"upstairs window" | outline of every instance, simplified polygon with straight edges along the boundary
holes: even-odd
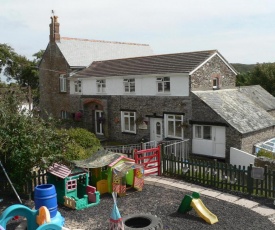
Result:
[[[135,123],[136,117],[136,112],[125,111],[121,111],[121,128],[122,132],[135,133],[136,133],[136,121]]]
[[[162,78],[157,78],[157,92],[160,93],[166,93],[170,92],[170,77],[160,77]]]
[[[105,93],[106,91],[106,80],[104,79],[102,80],[98,80],[96,81],[97,89],[97,93]]]
[[[78,79],[79,80],[74,81],[75,91],[75,93],[81,93],[82,91],[82,81]]]
[[[64,74],[61,74],[59,78],[60,93],[61,92],[67,92],[67,82]]]
[[[212,82],[213,84],[213,89],[218,89],[219,87],[219,78],[215,77],[217,78],[213,78]]]
[[[123,80],[124,86],[124,92],[127,93],[131,93],[135,92],[135,79],[125,79]]]

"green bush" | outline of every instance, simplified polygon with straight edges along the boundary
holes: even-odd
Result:
[[[270,151],[262,149],[258,151],[257,156],[260,157],[261,156],[266,157],[271,159],[275,159],[274,154]]]
[[[66,156],[68,160],[76,160],[85,159],[89,157],[94,153],[100,149],[101,147],[100,141],[96,138],[95,134],[92,133],[85,129],[81,128],[70,128],[72,129],[67,130],[67,134],[69,137],[71,142],[67,147],[66,152]]]

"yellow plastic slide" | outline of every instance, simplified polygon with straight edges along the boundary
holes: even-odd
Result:
[[[204,219],[207,223],[212,224],[218,222],[218,219],[216,215],[215,215],[207,209],[201,200],[202,199],[192,199],[191,205],[196,211],[199,216]]]

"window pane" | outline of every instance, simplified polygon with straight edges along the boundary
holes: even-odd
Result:
[[[175,123],[176,129],[175,136],[178,137],[182,137],[182,132],[181,121],[176,121]]]
[[[161,126],[160,122],[157,122],[156,125],[156,134],[159,135],[161,134]]]
[[[203,126],[203,139],[211,140],[212,139],[211,130],[211,126]]]
[[[158,92],[163,92],[163,85],[162,84],[164,83],[161,82],[159,83],[158,84]]]
[[[134,131],[135,129],[135,124],[134,117],[130,117],[130,131]]]
[[[202,138],[201,131],[201,126],[195,126],[195,138]]]
[[[174,122],[172,121],[168,121],[168,135],[170,136],[174,136]]]
[[[129,125],[130,121],[129,123],[129,118],[127,117],[125,117],[125,130],[130,130],[130,123]]]
[[[164,85],[164,91],[166,92],[170,92],[170,82],[165,82]]]

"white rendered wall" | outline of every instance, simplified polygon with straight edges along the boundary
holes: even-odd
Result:
[[[97,93],[96,80],[101,79],[106,79],[106,91],[103,95],[126,95],[149,96],[161,95],[168,96],[189,96],[189,78],[188,74],[184,74],[180,73],[182,74],[152,75],[130,76],[124,77],[120,76],[116,77],[98,78],[93,77],[89,78],[79,79],[82,80],[82,95],[101,95],[103,94]],[[157,93],[157,88],[156,77],[170,77],[170,93]],[[126,78],[135,78],[135,93],[124,93],[124,88],[123,79]],[[74,80],[70,80],[70,94],[74,94]]]
[[[254,163],[256,156],[245,152],[232,147],[230,149],[230,164],[239,166],[239,165],[247,167],[248,166],[251,164],[255,165],[254,164]]]

